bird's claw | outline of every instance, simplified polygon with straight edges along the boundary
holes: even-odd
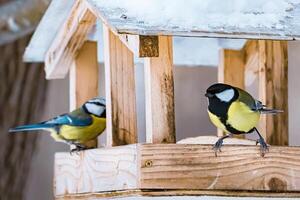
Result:
[[[76,147],[70,150],[70,155],[72,156],[75,151],[76,155],[79,155],[79,152],[88,148],[84,147],[85,146],[76,146]]]
[[[260,153],[263,158],[268,151],[269,153],[269,145],[265,142],[263,138],[259,138],[256,142],[256,146],[259,142],[260,146]]]
[[[215,154],[216,158],[217,157],[217,153],[220,152],[221,152],[221,148],[223,143],[223,141],[224,140],[220,139],[214,144],[212,149],[214,150]]]

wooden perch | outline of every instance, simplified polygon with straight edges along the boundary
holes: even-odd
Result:
[[[260,196],[273,196],[284,197],[288,193],[300,194],[300,147],[282,147],[274,146],[270,147],[270,151],[263,157],[260,156],[259,146],[252,146],[224,145],[221,152],[216,158],[211,145],[175,144],[137,144],[123,146],[90,150],[84,151],[77,155],[72,156],[68,153],[57,153],[55,161],[55,196],[61,197],[74,194],[79,195],[83,193],[88,194],[123,190],[129,192],[133,190],[163,190],[165,195],[172,195],[175,190],[185,190],[186,195],[202,191],[206,191],[213,195],[218,195],[220,191],[234,196],[234,191],[239,191],[236,195],[249,192],[247,196],[255,196],[255,193],[261,192]]]

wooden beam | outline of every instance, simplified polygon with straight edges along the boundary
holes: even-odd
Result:
[[[104,49],[105,79],[107,106],[107,145],[113,145],[111,146],[137,143],[137,129],[136,104],[134,62],[133,53],[120,41],[119,37],[112,32],[105,25],[103,29],[104,33]]]
[[[254,81],[258,81],[259,65],[259,56],[258,41],[256,40],[248,40],[243,48],[243,50],[245,54],[245,73],[244,71],[245,79],[245,86],[246,88],[252,85],[256,82]]]
[[[80,50],[70,71],[70,98],[70,110],[77,108],[81,105],[88,100],[97,96],[99,91],[98,82],[98,73],[97,48],[97,42],[85,42]]]
[[[88,34],[90,30],[96,22],[96,16],[92,12],[87,9],[85,1],[77,1],[73,6],[70,14],[57,35],[56,36],[52,44],[47,52],[45,56],[45,65],[46,77],[47,79],[64,78],[68,71],[71,65],[73,60],[76,56],[78,51],[81,47],[86,39]]]
[[[300,152],[300,148],[286,147],[271,147],[269,152],[264,159],[260,155],[259,146],[223,146],[220,157],[215,157],[210,145],[180,145],[176,144],[162,145],[142,145],[140,149],[140,182],[141,188],[146,189],[199,189],[222,190],[233,190],[274,191],[281,192],[292,191],[300,191],[300,160],[298,155]]]
[[[220,52],[220,61],[218,69],[218,82],[223,83],[229,84],[243,89],[245,88],[244,80],[244,69],[245,71],[244,64],[245,66],[244,59],[244,51],[240,50],[221,49]],[[222,130],[218,129],[218,136],[223,136],[224,134]]]
[[[99,92],[98,79],[99,79],[98,74],[97,46],[97,42],[85,42],[84,44],[78,53],[77,56],[73,62],[72,66],[70,70],[69,77],[70,85],[69,83],[70,97],[69,101],[70,103],[70,111],[71,111],[79,107],[88,100],[92,98],[97,97]],[[97,143],[97,140],[94,140],[87,143],[86,145],[90,147],[96,147]]]
[[[155,58],[145,58],[144,62],[145,72],[145,79],[146,111],[146,141],[150,143],[176,143],[175,130],[174,98],[173,62],[173,58],[172,37],[168,36],[159,36],[159,57]]]
[[[265,41],[262,40],[258,41],[259,57],[259,99],[266,105],[271,108],[281,109],[285,112],[277,115],[262,115],[260,122],[261,122],[259,127],[262,134],[266,140],[269,144],[278,145],[288,145],[288,67],[287,46],[287,42],[283,41]]]
[[[108,191],[122,189],[122,190],[129,189],[133,189],[137,188],[137,156],[136,145],[128,145],[126,146],[122,146],[110,148],[104,148],[82,151],[79,155],[77,154],[70,155],[69,153],[57,153],[55,156],[55,169],[54,189],[55,195],[63,195],[67,193],[71,194],[91,192]]]
[[[158,57],[159,55],[158,36],[149,36],[137,35],[119,34],[119,36],[121,40],[134,54],[135,55],[139,57]]]
[[[134,190],[122,190],[106,192],[102,192],[81,194],[74,194],[60,195],[55,197],[56,200],[78,200],[95,199],[99,200],[100,199],[120,198],[123,200],[131,200],[135,198],[139,200],[149,200],[149,198],[155,197],[156,200],[164,200],[172,196],[172,200],[188,200],[192,199],[195,200],[198,198],[202,200],[206,198],[203,196],[240,197],[248,197],[252,198],[257,197],[268,197],[268,199],[281,197],[280,200],[289,200],[292,198],[299,198],[299,192],[290,192],[282,193],[274,192],[254,191],[237,191],[215,190],[190,190],[178,189],[166,190],[168,189],[162,190],[136,189]]]
[[[199,194],[200,190],[205,192],[209,195],[229,194],[239,196],[271,196],[285,197],[286,194],[300,195],[300,147],[289,147],[271,146],[270,151],[263,157],[260,156],[259,146],[235,145],[224,145],[221,152],[216,158],[211,145],[183,144],[138,144],[134,145],[127,145],[116,147],[108,147],[84,151],[72,156],[68,153],[57,153],[55,157],[55,196],[73,195],[94,194],[98,192],[113,192],[122,190],[129,195],[132,190],[161,191],[160,195],[181,195],[173,191],[179,190],[184,191],[185,195]]]

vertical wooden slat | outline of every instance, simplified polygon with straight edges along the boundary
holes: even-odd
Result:
[[[70,70],[70,110],[74,110],[76,108],[80,107],[83,103],[92,98],[98,96],[98,73],[97,50],[97,46],[96,42],[85,42],[83,45],[74,61]],[[98,140],[93,140],[90,144],[86,144],[89,146],[96,146]]]
[[[287,41],[264,41],[260,40],[262,41],[258,41],[259,57],[259,99],[270,108],[274,108],[283,110],[285,112],[277,115],[263,115],[261,118],[259,127],[263,136],[266,138],[267,143],[274,145],[288,145],[288,70],[287,47]]]
[[[218,82],[223,83],[229,84],[240,88],[244,89],[245,85],[244,84],[244,69],[245,71],[244,64],[244,51],[242,50],[237,50],[221,49],[220,52],[220,61],[218,69]],[[223,136],[223,133],[224,134],[222,130],[218,129],[218,136]]]
[[[136,143],[137,141],[137,130],[136,107],[135,82],[134,73],[134,61],[132,52],[121,42],[119,38],[106,27],[103,28],[104,34],[104,50],[106,95],[107,103],[107,144],[112,146]]]
[[[168,36],[159,36],[159,57],[145,58],[144,62],[145,68],[145,79],[146,111],[146,141],[150,143],[176,143],[175,130],[174,100],[174,92],[173,69],[173,60],[172,37]]]

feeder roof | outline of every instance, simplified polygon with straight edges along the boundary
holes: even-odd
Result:
[[[300,0],[275,0],[271,1],[265,0],[229,0],[225,1],[221,0],[162,0],[153,0],[149,1],[133,0],[79,0],[90,10],[116,33],[122,34],[153,35],[165,35],[182,36],[205,37],[239,38],[260,39],[270,39],[295,40],[300,40]],[[27,61],[44,61],[45,54],[49,48],[61,27],[63,23],[69,19],[72,7],[76,1],[72,0],[53,0],[40,23],[25,53],[24,58]]]
[[[272,39],[278,39],[291,40],[300,38],[300,0],[275,0],[271,1],[265,0],[202,0],[203,1],[195,0],[153,0],[149,1],[133,0],[87,0],[94,12],[113,29],[118,33],[124,33],[144,35],[164,35],[187,36],[214,37],[247,38]]]

